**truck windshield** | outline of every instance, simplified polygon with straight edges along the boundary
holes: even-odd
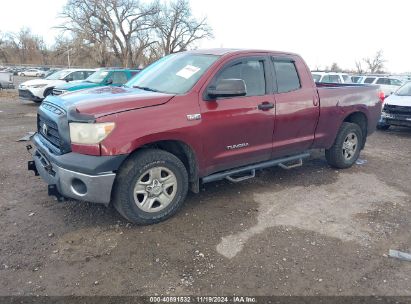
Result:
[[[411,82],[409,82],[407,83],[398,89],[395,93],[395,95],[402,96],[411,96]]]
[[[204,73],[220,56],[202,54],[180,53],[169,55],[155,62],[143,70],[128,82],[124,85],[127,87],[133,87],[151,91],[175,94],[184,94],[190,90]]]

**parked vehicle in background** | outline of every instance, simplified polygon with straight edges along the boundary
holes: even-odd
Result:
[[[27,69],[22,71],[18,74],[21,76],[25,76],[40,77],[44,76],[47,73],[43,70],[37,69]]]
[[[411,82],[407,82],[402,86],[395,92],[385,99],[383,106],[381,118],[379,122],[377,127],[382,130],[386,130],[392,125],[396,126],[400,126],[411,127]]]
[[[372,84],[379,85],[382,91],[384,92],[385,96],[388,96],[397,90],[403,83],[398,79],[388,77],[380,76],[365,76],[360,80],[361,82],[359,83],[368,84]]]
[[[62,69],[52,68],[54,69],[49,69],[44,76],[44,78],[46,78],[51,75],[61,70]]]
[[[80,81],[85,79],[97,71],[93,69],[65,69],[52,74],[46,78],[42,79],[35,79],[27,81],[19,85],[18,91],[20,99],[29,100],[36,102],[40,102],[46,97],[51,94],[55,86],[63,84],[67,82],[76,81]]]
[[[353,75],[349,76],[351,77],[351,82],[354,83],[360,83],[361,80],[363,76],[361,75]]]
[[[135,75],[139,72],[135,70],[121,69],[100,69],[93,74],[89,76],[86,80],[80,82],[70,83],[59,85],[54,88],[52,94],[55,95],[59,95],[68,92],[84,89],[88,89],[96,87],[105,86],[120,86],[124,84],[128,81]]]
[[[13,74],[10,72],[8,72],[0,71],[0,89],[10,89],[14,88],[13,79]]]
[[[38,110],[37,133],[33,138],[35,150],[27,168],[41,175],[48,184],[48,193],[61,199],[66,197],[108,205],[112,201],[116,209],[127,219],[138,224],[151,224],[164,220],[176,213],[181,206],[189,189],[198,194],[201,184],[223,179],[237,182],[254,177],[257,170],[278,165],[286,168],[299,167],[312,149],[324,148],[327,162],[335,168],[348,168],[354,164],[365,144],[367,135],[374,131],[381,113],[381,102],[377,86],[353,86],[337,84],[315,84],[305,63],[300,56],[290,53],[247,50],[216,49],[183,52],[167,56],[146,68],[122,87],[109,87],[89,89],[58,96],[48,96]]]
[[[312,71],[312,76],[315,82],[322,83],[352,83],[351,79],[349,75],[345,73],[325,72],[320,72]]]

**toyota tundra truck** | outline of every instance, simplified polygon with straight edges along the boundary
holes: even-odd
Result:
[[[314,83],[309,69],[300,56],[292,53],[255,50],[213,49],[190,51],[169,55],[152,64],[122,87],[103,87],[47,97],[37,111],[37,132],[32,140],[34,147],[27,145],[34,159],[28,162],[28,168],[44,179],[48,185],[48,194],[63,200],[67,198],[114,206],[127,220],[139,224],[152,224],[169,218],[181,207],[189,189],[197,194],[202,184],[224,179],[235,182],[254,177],[257,170],[277,166],[288,169],[300,165],[313,149],[325,149],[325,157],[331,167],[348,168],[354,164],[365,144],[367,136],[374,131],[381,113],[382,96],[377,86],[370,85]]]

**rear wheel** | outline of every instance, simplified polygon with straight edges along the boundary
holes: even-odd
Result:
[[[23,73],[21,73],[20,76],[25,76],[25,74]]]
[[[341,127],[334,142],[333,146],[325,151],[325,156],[329,165],[336,168],[347,168],[352,166],[358,158],[363,140],[363,135],[360,127],[356,124],[352,123],[344,122]]]
[[[119,171],[114,188],[113,199],[114,206],[119,213],[131,222],[142,225],[153,224],[164,220],[175,214],[182,205],[185,199],[188,188],[188,177],[186,169],[184,165],[177,157],[170,153],[165,151],[153,149],[147,149],[136,153],[129,158]]]

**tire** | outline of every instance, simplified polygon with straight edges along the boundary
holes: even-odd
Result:
[[[377,127],[378,130],[388,130],[390,127],[390,125],[384,124],[378,124]]]
[[[25,75],[26,74],[22,73],[19,75],[24,77]]]
[[[113,204],[117,211],[125,218],[131,222],[141,225],[147,225],[156,223],[165,220],[175,214],[183,204],[188,190],[188,176],[187,171],[183,163],[174,155],[166,151],[154,149],[144,149],[134,154],[122,165],[117,176],[113,191]]]
[[[336,168],[342,169],[351,167],[355,162],[358,158],[363,141],[363,136],[361,128],[356,124],[352,123],[344,122],[341,126],[334,143],[330,149],[326,149],[325,154],[326,159],[329,165]]]
[[[50,95],[52,94],[53,88],[49,88],[45,90],[44,94],[44,98],[45,98]]]
[[[36,77],[40,77],[40,74],[38,73],[37,72]]]

